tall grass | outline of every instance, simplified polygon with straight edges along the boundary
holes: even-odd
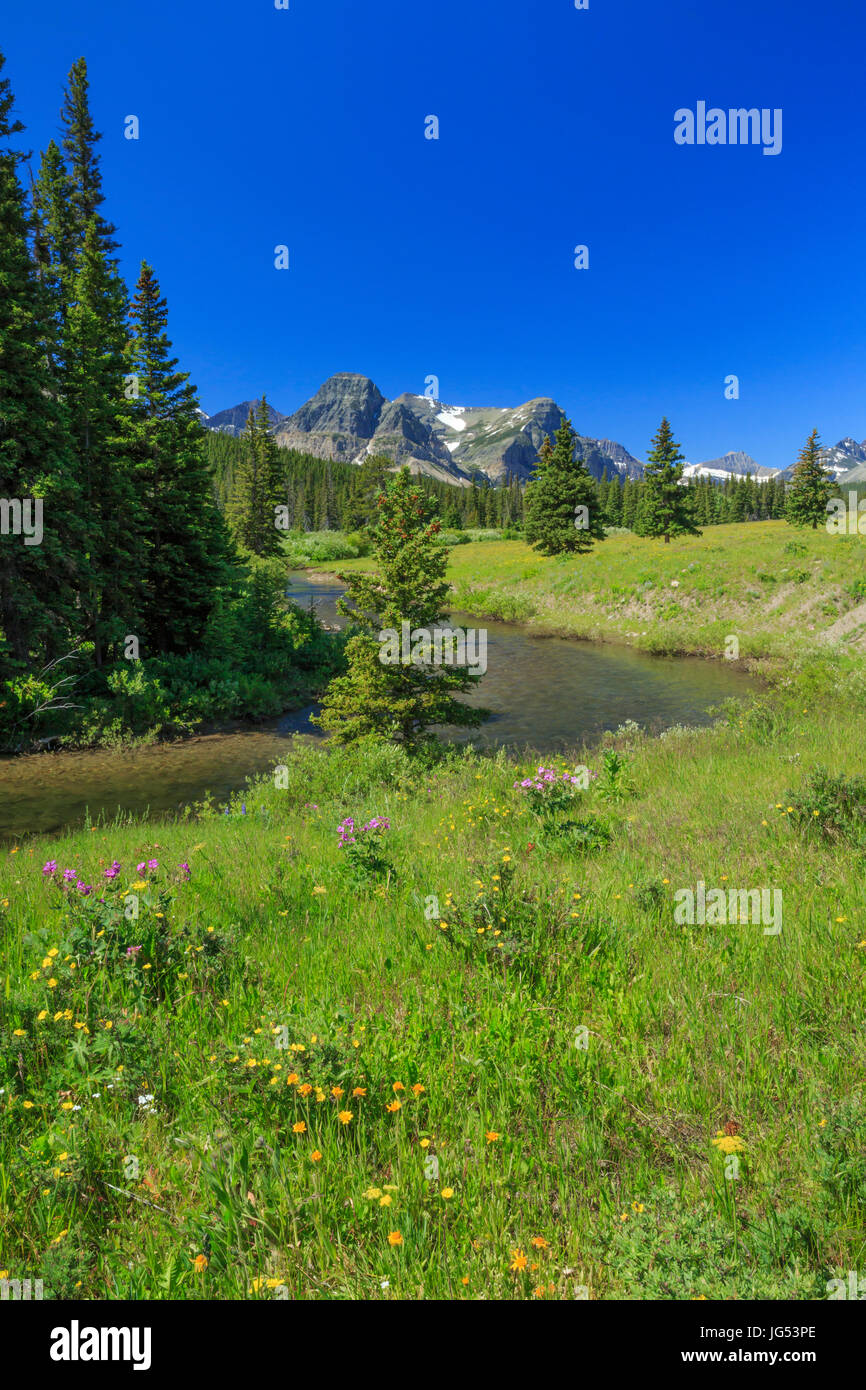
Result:
[[[866,878],[860,842],[809,832],[811,772],[820,766],[844,775],[863,767],[860,708],[829,695],[834,669],[815,660],[752,710],[732,705],[713,729],[650,740],[631,727],[607,738],[620,757],[616,796],[600,775],[564,813],[546,819],[514,784],[535,768],[463,750],[425,766],[377,743],[338,751],[299,745],[277,778],[260,780],[223,813],[208,808],[170,825],[120,822],[14,847],[0,865],[0,1089],[0,1267],[11,1277],[44,1279],[46,1296],[100,1298],[823,1298],[827,1279],[863,1267],[866,1130],[862,1109]],[[676,926],[673,895],[700,880],[726,888],[781,887],[785,921],[778,937],[753,924]],[[338,823],[389,817],[377,867],[365,876],[338,845]],[[601,750],[576,749],[568,763],[603,773]],[[66,867],[93,893],[57,886]],[[603,824],[599,837],[573,830]]]

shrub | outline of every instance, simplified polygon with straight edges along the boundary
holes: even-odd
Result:
[[[820,766],[812,772],[800,792],[788,791],[786,805],[793,808],[791,820],[804,835],[817,836],[828,843],[847,843],[857,846],[866,842],[866,779],[858,776],[848,778],[843,774],[834,775]]]

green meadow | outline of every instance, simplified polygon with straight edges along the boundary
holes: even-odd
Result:
[[[422,761],[381,742],[330,749],[298,741],[282,768],[221,808],[204,803],[179,820],[104,824],[3,849],[0,877],[0,1278],[43,1279],[46,1299],[826,1299],[827,1281],[866,1268],[866,1121],[863,1114],[866,974],[865,542],[770,522],[717,528],[667,545],[616,533],[586,557],[543,560],[517,540],[454,546],[450,570],[457,606],[552,631],[722,657],[728,637],[765,680],[757,697],[719,710],[710,729],[676,728],[652,739],[630,724],[562,760],[451,749]],[[677,922],[675,895],[701,882],[714,889],[781,889],[784,920],[775,935],[755,920]],[[340,845],[337,826],[388,819],[366,837],[367,854]],[[556,772],[558,792],[521,789],[541,764]],[[583,766],[591,773],[588,788],[561,781]]]
[[[584,557],[542,557],[521,541],[477,542],[451,548],[449,572],[456,604],[475,614],[527,623],[534,628],[595,640],[625,641],[647,650],[723,656],[728,635],[739,636],[741,657],[790,656],[793,650],[806,652],[827,642],[846,650],[866,639],[866,536],[829,535],[824,529],[795,531],[782,520],[708,527],[700,537],[681,537],[666,546],[663,540],[638,539],[629,531],[616,531]],[[373,568],[373,560],[364,557],[318,567],[348,571]],[[315,565],[315,546],[309,561]]]

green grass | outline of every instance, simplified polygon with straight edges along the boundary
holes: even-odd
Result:
[[[802,652],[816,645],[837,622],[840,626],[829,635],[847,646],[862,646],[866,635],[866,611],[856,612],[866,599],[866,537],[829,535],[825,530],[796,532],[783,521],[708,527],[701,537],[682,537],[670,542],[641,540],[626,532],[614,533],[585,556],[544,558],[520,540],[466,545],[451,550],[449,569],[455,604],[477,615],[527,622],[539,629],[598,640],[623,641],[650,650],[723,656],[728,636],[738,637],[741,658],[790,657],[793,648]],[[373,568],[372,558],[341,563],[340,569]]]
[[[222,816],[206,808],[172,824],[122,823],[20,844],[0,863],[0,1270],[45,1281],[46,1298],[575,1298],[826,1298],[826,1281],[865,1267],[866,1123],[863,1116],[866,857],[859,827],[866,667],[857,653],[794,640],[792,600],[742,630],[757,653],[787,653],[772,686],[749,707],[729,707],[713,728],[648,739],[631,726],[609,737],[626,769],[579,794],[573,813],[540,818],[513,783],[531,768],[466,750],[426,768],[389,746],[332,750],[299,744],[279,785],[262,780]],[[454,579],[474,549],[477,583],[538,602],[559,578],[573,578],[572,608],[557,601],[556,622],[584,621],[586,560],[558,566],[508,541],[454,551]],[[701,879],[711,886],[783,890],[783,932],[767,937],[758,924],[677,926],[673,895]],[[637,572],[683,573],[693,543],[656,548],[620,536],[606,543],[605,583],[625,585]],[[336,845],[338,822],[389,816],[381,869],[365,880]],[[717,558],[722,587],[748,562],[777,573],[791,531],[768,531],[762,559],[752,526]],[[804,569],[821,556],[823,598],[846,582],[828,538],[807,536]],[[65,894],[40,872],[48,858],[75,869],[107,902]],[[569,763],[601,770],[603,749],[576,749]],[[123,916],[128,892],[138,895],[139,919]],[[810,780],[820,766],[849,781]]]

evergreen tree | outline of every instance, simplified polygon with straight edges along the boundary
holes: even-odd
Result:
[[[525,522],[525,537],[541,554],[582,553],[591,549],[595,540],[604,540],[605,534],[595,481],[586,467],[581,453],[574,450],[577,436],[569,420],[564,418],[555,435],[556,445],[551,448],[549,438],[540,450],[535,473],[527,488]]]
[[[58,145],[52,140],[42,157],[39,173],[32,187],[32,214],[34,226],[33,250],[37,271],[45,293],[49,316],[50,339],[47,346],[53,371],[62,378],[67,312],[71,299],[75,271],[75,241],[72,217],[71,185]]]
[[[478,726],[486,713],[462,704],[454,695],[472,690],[480,679],[463,667],[433,664],[419,628],[427,635],[445,618],[449,587],[446,577],[447,552],[439,537],[440,525],[435,502],[403,467],[377,499],[378,523],[373,533],[377,573],[341,575],[347,586],[347,601],[340,600],[341,611],[352,619],[354,629],[346,648],[348,671],[331,682],[324,696],[322,712],[314,721],[343,743],[371,734],[394,738],[412,749],[431,738],[430,725]],[[404,621],[413,635],[412,654],[416,659],[382,661],[383,649],[379,633],[391,629],[401,638]]]
[[[86,60],[82,57],[73,64],[69,74],[61,114],[64,132],[63,149],[67,159],[71,185],[70,207],[75,251],[81,251],[89,224],[94,225],[99,247],[108,258],[118,246],[113,237],[116,228],[106,221],[99,210],[104,202],[100,165],[96,147],[102,136],[96,131],[89,107],[89,84]]]
[[[243,455],[235,471],[234,490],[227,509],[227,518],[233,538],[240,547],[259,556],[274,556],[281,552],[281,532],[277,527],[276,507],[287,504],[287,491],[284,472],[277,445],[271,433],[266,400],[263,394],[256,412],[250,407],[243,442]],[[307,525],[307,519],[296,519],[297,524]]]
[[[669,422],[664,417],[653,441],[644,473],[640,507],[636,527],[638,534],[648,537],[664,537],[665,543],[669,543],[671,537],[683,534],[699,535],[700,531],[693,522],[691,495],[680,484],[683,472],[683,456],[674,440]]]
[[[795,464],[787,491],[785,516],[789,524],[798,527],[810,526],[814,529],[827,520],[827,505],[834,492],[834,483],[821,460],[821,446],[817,429],[813,429]]]
[[[104,663],[109,648],[129,633],[138,635],[140,629],[144,520],[132,483],[130,458],[123,438],[122,418],[127,408],[125,375],[127,342],[126,315],[126,290],[100,244],[100,234],[95,220],[89,221],[68,311],[64,382],[67,412],[78,469],[87,539],[86,573],[82,575],[81,604],[97,667]]]
[[[50,305],[36,275],[28,246],[29,220],[17,168],[25,156],[14,147],[14,138],[24,127],[13,116],[13,97],[8,79],[1,76],[6,59],[0,54],[0,351],[0,497],[5,505],[0,539],[0,677],[7,680],[16,672],[34,672],[71,648],[79,621],[74,587],[80,556],[79,502],[64,415],[49,366],[47,348],[51,338]],[[8,693],[0,718],[8,724],[11,704]],[[30,544],[25,544],[25,507],[29,515]],[[37,539],[39,506],[42,510],[42,539]]]
[[[135,491],[141,513],[143,620],[148,653],[187,652],[200,644],[229,555],[227,536],[213,496],[204,429],[198,419],[196,392],[172,355],[167,331],[168,310],[152,268],[143,261],[130,315],[132,332],[126,368],[134,390],[121,429],[134,472]]]
[[[627,529],[634,530],[636,523],[640,493],[640,484],[630,477],[626,477],[623,485],[622,508],[622,516],[621,525]]]

